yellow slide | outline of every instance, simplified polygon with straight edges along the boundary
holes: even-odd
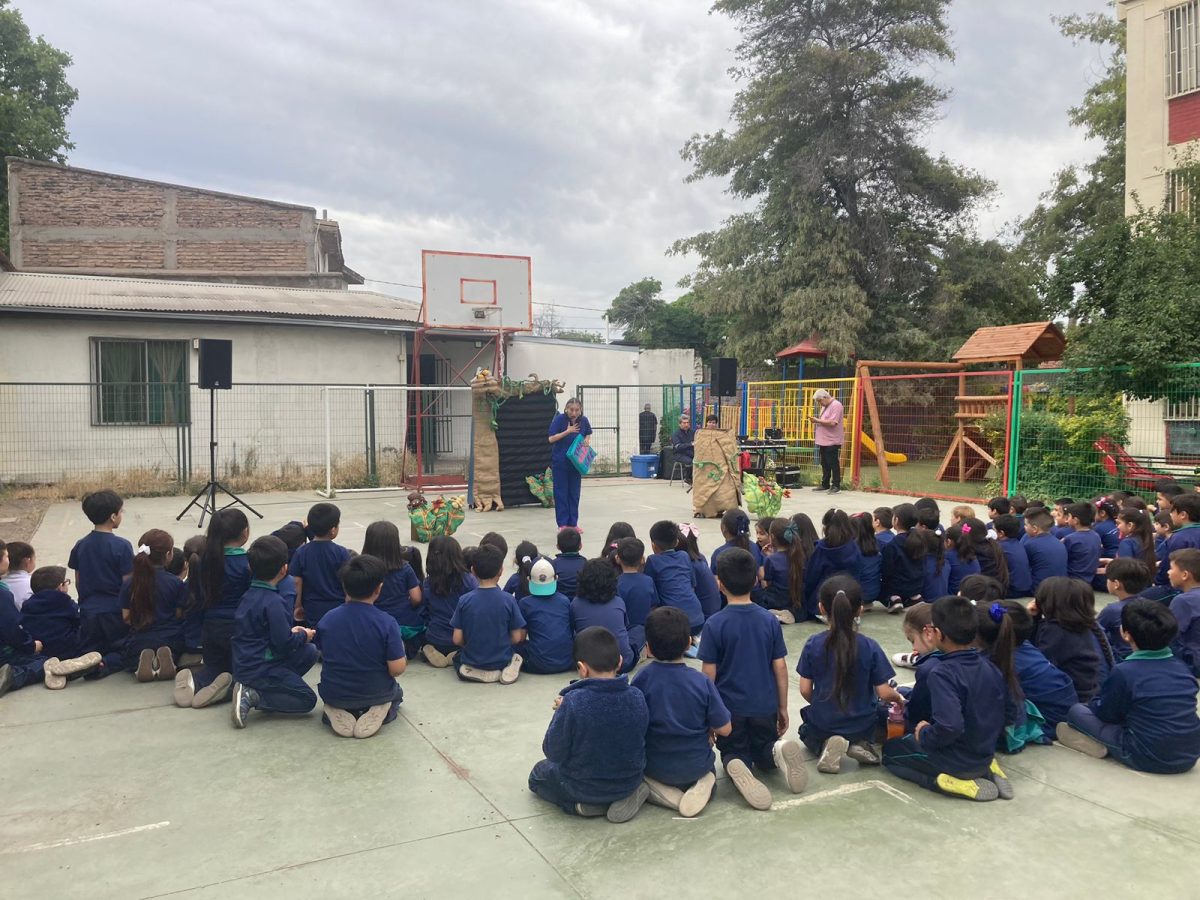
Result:
[[[874,459],[877,451],[876,445],[872,438],[865,433],[860,433],[861,443],[864,453],[864,461],[869,453],[869,459]],[[884,456],[889,465],[902,465],[907,463],[908,459],[907,455],[901,453],[885,452]]]

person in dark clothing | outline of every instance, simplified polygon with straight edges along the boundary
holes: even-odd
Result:
[[[556,700],[554,714],[543,741],[544,758],[534,766],[527,781],[531,792],[571,814],[591,817],[606,816],[610,822],[621,823],[631,820],[650,796],[643,779],[645,764],[645,735],[650,720],[644,695],[617,673],[623,664],[615,636],[600,626],[583,629],[575,637],[574,654],[580,678],[563,689]]]
[[[671,443],[674,454],[674,460],[684,466],[684,481],[690,485],[693,476],[692,472],[694,461],[694,432],[691,427],[690,415],[685,413],[680,416],[679,426],[672,436]]]
[[[639,415],[639,436],[640,454],[645,455],[650,454],[652,446],[657,436],[658,426],[658,417],[652,412],[650,404],[645,404],[643,411]]]
[[[1079,704],[1071,707],[1067,722],[1058,724],[1057,737],[1064,745],[1095,758],[1111,756],[1134,770],[1160,774],[1178,774],[1192,770],[1200,756],[1200,722],[1196,709],[1197,683],[1186,665],[1172,654],[1170,646],[1179,629],[1172,613],[1159,602],[1143,599],[1131,600],[1121,611],[1121,630],[1133,652],[1106,678],[1099,696],[1086,706]]]

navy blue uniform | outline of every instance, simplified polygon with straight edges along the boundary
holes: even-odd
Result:
[[[1117,546],[1114,558],[1129,558],[1142,559],[1143,548],[1141,540],[1136,536],[1122,537]]]
[[[702,556],[691,563],[696,576],[696,593],[706,620],[716,613],[722,606],[721,594],[715,577],[706,559]]]
[[[80,600],[80,645],[83,650],[100,652],[103,657],[102,674],[120,670],[122,663],[122,648],[128,630],[120,614],[119,593],[123,579],[132,572],[133,550],[129,542],[108,531],[94,530],[76,543],[69,556],[68,566],[76,572],[76,585]]]
[[[1032,642],[1045,655],[1048,660],[1069,676],[1081,701],[1086,703],[1096,696],[1103,677],[1104,661],[1092,630],[1078,632],[1066,630],[1054,620],[1038,619],[1035,624]]]
[[[232,673],[232,639],[237,608],[252,579],[244,547],[222,547],[224,565],[221,592],[215,604],[205,607],[202,630],[203,666],[194,676],[195,684],[198,689],[207,686],[222,673]],[[201,564],[201,581],[206,580],[206,567]]]
[[[70,596],[56,589],[49,589],[33,593],[23,604],[20,614],[20,624],[31,637],[42,642],[44,656],[64,659],[77,657],[83,652],[80,642],[80,615],[78,605]]]
[[[453,643],[450,622],[461,596],[478,587],[478,582],[474,575],[466,572],[457,585],[447,596],[435,592],[429,577],[424,580],[422,587],[424,611],[426,618],[426,640],[442,653],[449,653],[459,649]]]
[[[1108,676],[1099,695],[1087,708],[1076,706],[1071,709],[1070,724],[1106,744],[1114,756],[1134,769],[1157,774],[1176,774],[1191,771],[1200,755],[1200,723],[1196,706],[1197,684],[1189,669],[1167,649],[1155,651],[1135,651]]]
[[[817,543],[813,555],[805,565],[804,582],[805,612],[810,619],[819,615],[819,601],[818,597],[820,585],[828,578],[839,573],[853,575],[858,568],[861,554],[857,544],[851,541],[838,547],[830,547],[823,539]]]
[[[579,574],[586,561],[580,553],[559,553],[552,562],[558,583],[558,590],[569,598],[574,599],[577,589]]]
[[[715,575],[717,571],[717,565],[720,555],[726,550],[737,545],[731,541],[727,541],[715,550],[714,550],[710,559],[710,570]],[[754,558],[756,567],[761,567],[764,559],[761,549],[755,541],[749,541],[749,551]]]
[[[882,551],[872,554],[860,554],[859,562],[854,574],[862,589],[864,604],[873,603],[880,599],[882,588],[882,568],[883,562]]]
[[[1042,581],[1049,577],[1068,576],[1068,556],[1066,547],[1056,538],[1046,533],[1036,537],[1028,537],[1023,545],[1028,557],[1031,575],[1030,593],[1035,594]]]
[[[835,680],[835,660],[827,645],[831,633],[827,631],[810,636],[803,649],[796,670],[800,677],[813,681],[813,695],[809,705],[801,709],[802,724],[798,735],[812,753],[819,755],[827,739],[839,735],[853,742],[871,741],[878,720],[876,686],[887,683],[896,673],[878,643],[865,635],[857,634],[855,664],[850,698],[844,710],[833,693]]]
[[[641,783],[645,766],[645,735],[648,723],[647,704],[641,692],[632,688],[624,677],[583,679],[567,686],[560,693],[562,700],[549,725],[542,746],[546,758],[535,765],[529,777],[530,791],[570,813],[575,812],[575,803],[610,804],[633,793]]]
[[[143,649],[156,650],[162,647],[168,647],[176,659],[183,651],[184,622],[181,616],[189,601],[187,586],[180,578],[160,568],[154,570],[154,590],[155,613],[152,623],[141,631],[131,629],[125,645],[125,663],[127,668],[135,667],[138,655]],[[120,598],[122,610],[130,610],[132,581],[128,579],[122,587]]]
[[[519,651],[523,658],[523,671],[539,674],[554,674],[572,671],[574,667],[573,644],[573,634],[571,622],[571,600],[560,592],[550,596],[525,595],[517,603],[526,624],[527,638]]]
[[[409,592],[415,588],[419,589],[420,585],[410,564],[404,563],[402,567],[388,572],[375,606],[393,617],[401,627],[423,631],[425,627],[423,612],[423,600],[414,606],[411,601]]]
[[[1121,539],[1116,521],[1107,519],[1094,522],[1093,531],[1101,538],[1102,556],[1109,559],[1117,557],[1117,550]]]
[[[35,651],[35,639],[26,632],[21,624],[21,615],[16,606],[13,593],[0,582],[0,665],[10,665],[12,669],[12,690],[28,684],[43,681],[43,668],[46,656]]]
[[[765,555],[762,567],[765,587],[761,594],[761,603],[766,609],[781,610],[790,610],[792,606],[790,591],[790,562],[785,551],[778,551]]]
[[[881,552],[882,558],[882,596],[886,601],[892,597],[899,597],[907,606],[915,598],[921,595],[924,578],[924,558],[914,560],[904,551],[908,533],[884,544]],[[932,601],[937,598],[927,598]]]
[[[1097,622],[1103,631],[1111,649],[1118,661],[1124,660],[1133,650],[1121,635],[1121,614],[1125,606],[1133,599],[1144,599],[1139,595],[1114,602],[1104,607],[1097,615]]]
[[[974,779],[987,774],[1006,721],[1006,710],[1011,707],[1003,677],[997,668],[975,648],[944,653],[927,678],[933,716],[919,733],[888,741],[884,748],[884,765],[897,776],[936,791],[936,774],[943,773],[959,778]]]
[[[631,628],[644,628],[646,618],[651,610],[660,604],[654,580],[648,574],[636,573],[624,573],[619,576],[617,592],[625,603]]]
[[[1029,557],[1025,546],[1019,540],[1005,539],[997,542],[1005,557],[1009,575],[1008,598],[1014,598],[1027,597],[1032,595],[1033,579]]]
[[[622,659],[622,672],[629,672],[636,664],[641,652],[641,645],[633,646],[630,636],[627,610],[622,598],[618,596],[603,604],[594,603],[578,597],[571,601],[571,616],[572,628],[574,635],[588,627],[597,626],[606,628],[616,638]]]
[[[655,660],[643,668],[633,680],[633,686],[643,692],[648,710],[649,723],[646,735],[646,776],[662,783],[686,789],[706,774],[713,771],[713,753],[709,738],[710,731],[724,727],[732,719],[713,682],[701,673],[682,663]]]
[[[682,550],[672,550],[654,554],[646,561],[645,574],[653,580],[658,598],[657,605],[677,608],[686,615],[693,634],[698,634],[706,620],[695,590],[695,573],[689,556]]]
[[[1074,530],[1063,538],[1062,542],[1067,551],[1067,573],[1069,577],[1092,584],[1095,578],[1102,552],[1102,540],[1092,529],[1082,531]]]
[[[974,559],[968,562],[961,561],[956,551],[948,550],[945,554],[944,564],[948,570],[946,589],[947,593],[953,595],[958,593],[962,580],[972,575],[981,573],[981,565],[978,559]]]
[[[905,717],[906,733],[911,733],[920,721],[931,721],[933,713],[928,677],[943,657],[941,651],[935,650],[929,653],[923,653],[917,659],[915,673],[915,684],[906,692]],[[901,692],[905,694],[905,688],[900,688]]]
[[[568,458],[568,451],[578,436],[586,438],[592,434],[592,428],[586,416],[581,416],[576,423],[579,427],[578,435],[568,436],[551,444],[551,463],[556,520],[558,527],[574,527],[578,525],[579,505],[581,493],[581,475]],[[571,424],[565,413],[557,413],[549,426],[548,435],[551,436],[565,432]]]
[[[497,586],[478,588],[462,596],[451,618],[450,628],[463,631],[464,644],[455,666],[467,665],[487,671],[498,671],[508,665],[513,655],[511,631],[525,629],[526,623],[514,598]]]
[[[364,602],[346,602],[324,615],[315,640],[322,654],[323,664],[318,691],[323,701],[331,706],[358,713],[370,707],[385,703],[394,704],[387,720],[392,719],[403,695],[400,687],[388,670],[388,663],[406,656],[399,627],[391,616]]]
[[[716,665],[715,682],[722,699],[731,715],[732,734],[717,739],[717,748],[726,767],[733,759],[740,759],[748,766],[768,770],[775,768],[773,747],[777,738],[776,720],[780,699],[774,671],[774,660],[786,658],[787,652],[780,623],[776,617],[755,603],[728,605],[705,623],[698,654],[700,661]]]
[[[1200,550],[1200,524],[1190,523],[1174,531],[1164,540],[1160,549],[1156,553],[1159,563],[1155,583],[1161,586],[1166,586],[1170,585],[1168,573],[1170,563],[1169,554],[1177,550],[1191,548]]]
[[[948,593],[950,573],[950,567],[949,560],[945,557],[939,562],[934,553],[929,553],[923,561],[923,576],[921,592],[923,598],[928,602],[932,602]]]
[[[289,566],[289,574],[300,581],[300,603],[304,611],[305,618],[311,627],[316,627],[324,615],[344,602],[344,593],[339,576],[340,569],[353,556],[348,549],[330,540],[317,539],[298,548]]]
[[[276,586],[256,579],[245,593],[236,611],[233,641],[233,675],[235,680],[255,690],[259,696],[255,707],[263,711],[298,714],[310,712],[316,705],[316,694],[301,677],[316,663],[317,648],[308,642],[303,632],[293,632],[293,617],[285,611]]]
[[[1179,627],[1179,633],[1171,647],[1191,670],[1194,675],[1200,678],[1200,588],[1178,594],[1171,599],[1170,610],[1175,617]]]
[[[1077,692],[1069,676],[1049,661],[1043,653],[1028,640],[1016,647],[1014,654],[1014,665],[1017,676],[1026,699],[1035,705],[1045,720],[1043,731],[1047,739],[1054,740],[1057,724],[1066,720],[1069,709],[1078,702]]]

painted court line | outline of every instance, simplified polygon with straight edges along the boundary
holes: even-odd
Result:
[[[38,843],[10,849],[0,850],[0,853],[10,854],[30,852],[63,847],[120,837],[167,827],[171,824],[168,820],[154,823],[94,835],[72,838],[67,838],[54,841]]]
[[[912,798],[904,792],[882,781],[876,780],[869,780],[862,782],[843,785],[832,789],[811,795],[778,802],[772,804],[772,809],[782,809],[791,808],[830,798],[854,794],[869,790],[876,789],[906,804],[913,803]]]

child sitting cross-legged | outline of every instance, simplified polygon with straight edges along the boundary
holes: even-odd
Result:
[[[80,621],[78,606],[68,593],[70,583],[66,576],[66,569],[58,566],[47,566],[34,570],[28,582],[32,591],[21,608],[20,624],[31,637],[42,644],[42,653],[46,658],[47,667],[54,663],[55,669],[65,661],[81,656]],[[50,688],[64,687],[67,679],[50,675],[45,681]]]
[[[704,675],[713,680],[731,716],[732,728],[727,736],[718,736],[715,742],[726,772],[749,806],[764,811],[771,807],[771,792],[752,772],[780,769],[792,793],[799,793],[808,784],[802,749],[797,742],[782,739],[789,726],[787,703],[788,675],[786,661],[787,651],[779,619],[751,600],[759,566],[749,551],[734,547],[726,549],[718,559],[716,576],[722,592],[728,599],[728,605],[706,622],[698,651]]]
[[[123,615],[131,630],[124,647],[126,669],[132,669],[139,683],[157,680],[172,681],[176,676],[176,661],[183,651],[183,616],[188,604],[188,590],[183,581],[165,570],[164,566],[173,553],[174,545],[172,535],[160,529],[151,529],[140,537],[132,574],[122,587],[120,596]]]
[[[642,648],[641,642],[635,645],[631,642],[628,615],[624,601],[617,593],[618,577],[616,569],[606,560],[601,558],[587,561],[578,576],[578,591],[571,603],[571,618],[573,631],[577,634],[587,628],[598,626],[608,629],[616,639],[623,662],[622,674],[632,670],[639,660]]]
[[[310,508],[307,520],[308,529],[314,538],[296,550],[289,567],[297,592],[294,616],[296,622],[305,622],[316,628],[325,614],[343,603],[342,585],[339,579],[340,568],[353,556],[350,550],[336,543],[340,525],[340,509],[333,503],[317,503]]]
[[[659,607],[651,612],[646,621],[647,650],[653,660],[632,681],[645,697],[649,715],[646,743],[645,781],[650,790],[649,798],[652,803],[676,810],[684,817],[694,817],[707,805],[715,785],[712,738],[729,736],[732,728],[730,715],[713,681],[686,665],[683,657],[691,642],[689,622],[682,611],[672,607]]]
[[[1116,601],[1103,608],[1097,616],[1097,622],[1103,631],[1117,659],[1123,660],[1133,651],[1123,640],[1121,625],[1121,613],[1125,605],[1152,586],[1153,569],[1140,558],[1117,557],[1109,561],[1105,569],[1106,591],[1116,597]]]
[[[598,626],[584,629],[575,635],[573,651],[580,679],[563,688],[555,702],[555,712],[542,743],[544,758],[533,767],[528,780],[530,791],[570,814],[591,817],[606,816],[610,822],[620,823],[632,820],[651,793],[643,780],[648,713],[645,696],[618,673],[623,663],[615,638],[609,630]],[[611,570],[612,566],[602,560],[592,560]]]
[[[1173,551],[1169,558],[1169,577],[1172,587],[1179,591],[1170,601],[1170,609],[1178,625],[1178,635],[1171,646],[1178,657],[1188,665],[1193,675],[1200,677],[1200,549],[1186,548]]]
[[[658,592],[653,579],[641,569],[646,565],[644,543],[635,537],[619,539],[615,551],[615,557],[621,572],[618,581],[618,594],[625,603],[628,617],[631,645],[644,644],[645,624],[651,610],[660,605]]]
[[[818,759],[818,772],[830,774],[840,773],[842,758],[847,755],[864,765],[879,765],[881,760],[873,739],[878,717],[875,699],[903,703],[904,699],[889,683],[895,672],[877,641],[857,632],[856,621],[862,610],[862,590],[852,576],[841,575],[827,579],[819,589],[820,612],[828,620],[828,629],[809,638],[802,652],[797,666],[800,693],[810,704],[801,710],[800,739]]]
[[[388,520],[372,522],[366,529],[362,553],[382,560],[388,571],[381,594],[376,607],[392,616],[400,627],[408,658],[415,655],[421,647],[426,628],[423,616],[423,596],[418,575],[406,557],[397,526]]]
[[[523,660],[523,670],[536,674],[554,674],[571,671],[574,667],[571,615],[571,601],[557,589],[557,580],[551,560],[542,558],[532,559],[525,557],[521,564],[518,605],[526,623],[526,640],[518,649]]]
[[[306,714],[316,706],[316,694],[302,678],[317,661],[317,648],[312,644],[316,631],[294,624],[279,597],[279,584],[287,575],[288,548],[280,538],[269,534],[254,541],[246,554],[253,579],[237,608],[233,641],[233,675],[236,681],[233,689],[231,714],[234,727],[244,729],[250,709],[287,714]]]
[[[698,637],[706,620],[696,592],[696,576],[689,555],[678,548],[680,532],[676,523],[666,520],[654,523],[649,532],[653,553],[645,562],[645,574],[653,580],[657,596],[657,605],[678,608],[687,615],[692,635]]]
[[[455,662],[459,679],[472,682],[511,684],[517,680],[524,659],[512,647],[524,641],[526,622],[514,597],[501,589],[498,584],[503,568],[504,555],[493,545],[481,544],[472,555],[472,568],[479,586],[461,597],[450,622],[454,644],[462,648]]]
[[[1121,628],[1132,652],[1106,679],[1098,697],[1086,706],[1080,704],[1071,708],[1067,722],[1058,724],[1057,737],[1064,745],[1098,759],[1109,755],[1135,770],[1158,774],[1176,774],[1191,771],[1200,756],[1200,720],[1197,716],[1197,682],[1187,667],[1169,648],[1178,628],[1172,613],[1159,602],[1135,598],[1121,610]]]
[[[325,705],[323,718],[340,737],[369,738],[395,718],[403,698],[403,691],[395,679],[405,671],[407,663],[402,636],[395,619],[373,606],[381,592],[387,572],[386,564],[373,557],[361,555],[348,560],[340,574],[346,601],[325,614],[317,630],[316,643],[322,654],[323,665],[318,690]]]
[[[574,600],[579,575],[585,563],[585,558],[581,555],[582,539],[581,533],[576,527],[563,527],[557,532],[556,545],[559,551],[553,562],[558,580],[559,591]]]
[[[1096,695],[1102,682],[1116,661],[1103,631],[1097,623],[1094,610],[1094,593],[1090,585],[1082,580],[1056,576],[1047,579],[1039,586],[1034,600],[1027,605],[1034,618],[1033,642],[1050,661],[1071,677],[1081,702],[1088,702]]]
[[[924,680],[930,695],[930,718],[917,723],[912,734],[890,740],[883,747],[883,763],[892,774],[933,791],[979,801],[1012,798],[1012,787],[994,760],[995,747],[1005,727],[1007,690],[1001,673],[974,645],[977,634],[976,608],[965,597],[945,596],[932,603],[930,632],[940,653],[937,664]]]
[[[426,662],[439,669],[452,665],[460,649],[453,644],[453,635],[450,621],[461,597],[478,586],[478,581],[470,572],[461,546],[455,537],[437,536],[430,541],[427,557],[427,575],[422,585],[424,612],[427,627],[421,653]]]

